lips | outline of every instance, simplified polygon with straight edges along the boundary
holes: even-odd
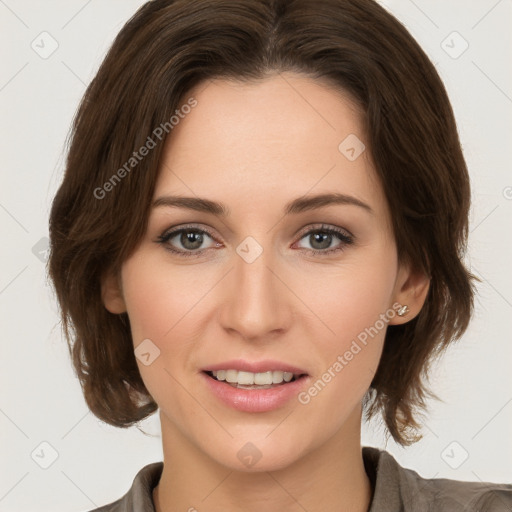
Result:
[[[263,373],[271,371],[280,371],[290,373],[299,376],[304,375],[308,375],[307,371],[299,367],[275,360],[265,360],[254,362],[240,359],[236,359],[206,366],[201,370],[204,372],[211,372],[221,370],[234,370],[255,373]]]
[[[308,386],[311,380],[310,376],[304,374],[300,378],[278,384],[264,385],[247,385],[230,383],[218,380],[209,374],[212,372],[200,371],[201,380],[209,391],[221,403],[241,412],[260,413],[267,412],[284,407],[295,397]],[[217,370],[218,373],[223,370]]]

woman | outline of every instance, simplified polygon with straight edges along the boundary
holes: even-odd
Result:
[[[75,120],[64,180],[54,200],[50,221],[51,249],[50,266],[75,367],[89,407],[101,420],[120,427],[132,425],[159,409],[165,461],[141,468],[126,496],[98,510],[148,511],[193,510],[423,511],[432,510],[509,510],[512,506],[512,485],[425,479],[400,465],[385,451],[360,445],[361,420],[381,412],[392,439],[405,446],[419,439],[416,415],[431,395],[423,380],[431,360],[466,331],[473,309],[474,277],[464,266],[470,196],[469,180],[449,100],[433,65],[402,25],[373,0],[187,1],[154,0],[144,5],[121,31],[86,93]]]

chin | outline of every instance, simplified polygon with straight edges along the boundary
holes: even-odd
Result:
[[[297,440],[287,432],[282,435],[276,431],[272,432],[273,426],[256,436],[247,435],[247,430],[241,438],[236,437],[220,447],[220,451],[209,455],[218,463],[234,471],[252,473],[282,470],[296,463],[305,450],[303,434],[299,436],[301,441]]]

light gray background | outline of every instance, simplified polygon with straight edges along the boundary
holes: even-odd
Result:
[[[161,458],[158,415],[154,415],[140,425],[152,436],[143,435],[137,428],[122,430],[103,424],[88,411],[71,368],[65,343],[60,333],[58,311],[46,279],[44,261],[49,207],[61,178],[65,153],[65,140],[76,106],[118,30],[144,1],[138,0],[48,0],[0,0],[0,31],[2,62],[0,73],[1,143],[0,223],[2,231],[0,278],[1,345],[0,372],[0,428],[1,436],[0,511],[84,511],[114,500],[126,492],[139,468]],[[433,60],[451,96],[473,185],[469,264],[483,280],[476,303],[476,314],[466,336],[444,356],[432,373],[432,387],[445,403],[431,402],[422,441],[404,450],[386,439],[377,421],[363,428],[363,444],[386,448],[401,464],[414,469],[423,476],[501,482],[512,482],[512,343],[510,332],[512,311],[511,232],[512,197],[511,146],[512,141],[511,0],[436,0],[387,0],[383,3],[405,24]],[[49,56],[40,54],[51,50],[54,39],[59,47]]]

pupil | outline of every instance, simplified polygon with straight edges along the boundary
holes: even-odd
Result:
[[[202,234],[195,232],[188,231],[190,232],[183,232],[181,236],[181,240],[180,241],[184,247],[192,250],[200,247],[203,241]],[[191,242],[192,246],[188,245]]]
[[[317,233],[312,235],[315,238],[315,244],[317,240],[317,236],[320,240],[320,243],[321,247],[317,247],[317,248],[322,249],[328,248],[330,245],[332,235],[325,233],[324,234],[320,233]],[[321,243],[327,241],[326,245],[325,243]],[[314,247],[314,244],[311,245]]]

